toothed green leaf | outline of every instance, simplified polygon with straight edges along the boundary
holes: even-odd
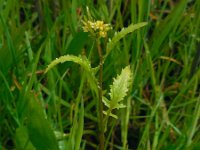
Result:
[[[79,64],[87,73],[88,79],[89,79],[88,81],[93,89],[97,91],[97,79],[95,77],[95,73],[97,72],[98,68],[92,68],[90,63],[88,59],[85,57],[70,55],[64,55],[66,56],[62,56],[58,58],[57,58],[50,63],[46,69],[45,72],[46,73],[55,66],[60,63],[68,62],[69,61]]]
[[[131,82],[130,83],[131,79],[132,73],[131,74],[130,66],[128,66],[122,70],[121,74],[116,77],[118,78],[114,78],[113,86],[112,84],[110,87],[110,93],[109,93],[111,101],[111,104],[115,105],[117,103],[123,100],[127,93]]]
[[[102,100],[105,105],[105,106],[110,107],[110,101],[105,97],[104,96]]]
[[[113,83],[110,87],[110,91],[109,96],[110,94],[110,100],[109,100],[105,97],[103,97],[103,102],[109,109],[107,111],[103,111],[104,114],[107,115],[111,116],[117,119],[117,116],[113,114],[112,115],[112,110],[115,109],[125,108],[127,106],[122,103],[120,103],[124,98],[126,96],[131,83],[132,74],[131,71],[130,66],[128,66],[123,69],[122,70],[121,74],[119,75],[115,78],[114,79]]]
[[[72,55],[64,55],[66,56],[62,56],[58,58],[57,58],[50,63],[45,71],[45,73],[47,72],[55,66],[60,63],[65,63],[63,62],[71,61],[78,64],[82,66],[85,70],[90,71],[92,70],[91,66],[89,62],[86,58],[82,57],[79,56],[79,57]]]
[[[118,119],[118,116],[112,113],[109,113],[109,116],[114,117],[112,118]],[[107,115],[108,115],[107,111],[103,111],[104,114]]]
[[[116,109],[115,108],[119,109],[120,108],[125,108],[127,106],[123,104],[117,104],[112,108]]]
[[[112,49],[113,49],[117,42],[128,34],[148,24],[146,23],[148,22],[143,22],[136,24],[132,24],[127,27],[128,28],[123,28],[120,32],[116,33],[109,43],[107,45],[106,51],[106,55],[108,55]]]

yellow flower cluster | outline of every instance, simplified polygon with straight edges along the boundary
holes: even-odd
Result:
[[[102,21],[98,21],[94,22],[90,21],[83,21],[83,26],[84,24],[83,29],[84,32],[89,32],[93,35],[97,35],[97,36],[105,38],[107,35],[107,30],[108,32],[111,28],[112,29],[110,25],[111,24],[104,24],[104,22]]]

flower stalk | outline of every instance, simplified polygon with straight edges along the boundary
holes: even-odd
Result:
[[[103,103],[102,99],[103,95],[102,93],[103,89],[102,84],[103,80],[102,82],[103,74],[103,61],[102,50],[100,44],[99,39],[97,39],[97,46],[99,58],[99,84],[98,88],[99,92],[98,91],[99,95],[99,142],[100,140],[99,145],[99,150],[103,150],[104,148],[104,144],[105,138],[104,133],[104,129],[103,114]]]
[[[104,128],[103,111],[103,92],[102,94],[103,89],[102,85],[103,71],[103,57],[102,50],[100,42],[100,38],[104,38],[107,37],[107,33],[111,28],[110,24],[106,24],[102,21],[93,21],[87,20],[89,21],[82,21],[83,25],[83,31],[85,32],[89,32],[92,37],[94,37],[97,45],[97,47],[99,58],[99,73],[98,90],[98,100],[99,98],[98,105],[98,114],[99,118],[98,122],[99,130],[99,150],[104,150],[105,137],[104,134]]]

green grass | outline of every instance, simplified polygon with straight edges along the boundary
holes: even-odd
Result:
[[[102,148],[99,144],[104,135],[103,147],[107,149],[168,150],[200,150],[200,68],[200,12],[200,0],[195,0],[125,0],[111,0],[105,1],[101,0],[93,1],[89,0],[55,1],[51,0],[47,1],[33,0],[26,1],[0,0],[0,150],[14,149],[25,150],[50,150],[63,149],[78,150]],[[88,17],[86,6],[88,6],[91,16],[96,20],[102,20],[106,23],[110,23],[113,29],[108,32],[108,38],[95,39],[82,30],[82,20]],[[114,95],[123,99],[119,102],[127,107],[111,110],[112,98],[109,93],[117,83],[114,79],[124,79],[119,77],[122,69],[129,65],[132,73],[131,84],[128,89],[122,86],[123,82],[118,85],[123,87],[120,92],[116,86],[118,95]],[[45,73],[47,67],[53,60],[65,55],[64,63],[58,64]],[[103,110],[107,111],[107,115],[103,114],[99,106],[102,102],[99,92],[103,92],[101,96],[110,99],[109,105],[103,105]],[[103,55],[102,82],[102,88],[97,87],[100,81],[101,68],[99,64],[99,47]],[[102,134],[101,126],[106,131]],[[114,115],[117,119],[108,115]]]

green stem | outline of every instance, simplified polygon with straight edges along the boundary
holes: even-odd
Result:
[[[98,88],[99,92],[98,90],[99,96],[99,150],[104,150],[104,143],[105,139],[104,135],[104,131],[103,116],[103,109],[102,94],[102,84],[103,68],[103,61],[102,50],[100,44],[99,39],[97,39],[97,46],[99,57],[99,84]]]

